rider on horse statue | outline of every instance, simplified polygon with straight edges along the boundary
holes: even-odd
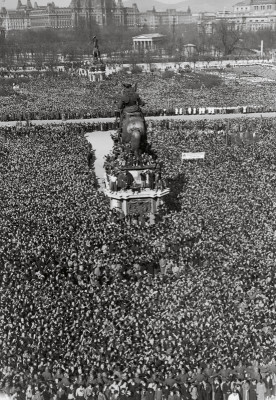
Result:
[[[124,88],[122,94],[122,96],[118,104],[118,107],[120,111],[120,127],[119,129],[121,132],[122,128],[123,121],[126,115],[126,113],[130,114],[139,112],[145,124],[144,116],[140,108],[140,106],[144,106],[145,102],[141,99],[138,93],[136,93],[137,85],[134,85],[134,87],[129,83],[123,83]]]

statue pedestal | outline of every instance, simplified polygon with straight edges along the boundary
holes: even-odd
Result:
[[[115,209],[118,211],[122,211],[125,216],[132,216],[138,219],[142,217],[149,217],[151,225],[155,223],[155,215],[157,212],[159,207],[163,204],[163,200],[164,196],[169,195],[170,189],[157,190],[134,188],[136,189],[122,190],[117,192],[113,192],[108,189],[104,190],[105,195],[110,198],[110,209]]]
[[[91,64],[91,65],[88,70],[88,77],[90,81],[95,82],[101,81],[105,79],[106,75],[106,65],[102,63],[98,62]]]

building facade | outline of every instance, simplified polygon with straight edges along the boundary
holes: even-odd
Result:
[[[23,11],[11,10],[2,9],[1,12],[1,21],[2,21],[1,25],[5,30],[6,32],[12,30],[24,30],[29,28],[30,26],[30,22],[29,15]]]
[[[140,27],[140,13],[136,3],[133,4],[132,7],[124,7],[122,0],[118,0],[117,3],[116,2],[112,11],[113,15],[113,23],[117,26],[127,26],[127,27],[132,29],[136,29]]]
[[[130,29],[138,29],[147,26],[150,30],[155,30],[162,26],[170,26],[184,24],[194,23],[190,9],[186,11],[178,11],[174,9],[170,9],[160,12],[154,9],[141,13],[135,3],[130,7],[124,7],[122,0],[71,0],[69,7],[57,7],[54,2],[50,2],[45,6],[39,6],[36,2],[32,5],[31,0],[27,0],[27,3],[23,5],[21,0],[18,1],[16,10],[9,10],[2,8],[0,12],[0,25],[7,31],[11,30],[32,29],[52,28],[57,29],[65,29],[80,26],[90,26],[96,23],[100,26],[106,26],[112,24],[118,26],[124,26]]]
[[[168,9],[165,11],[156,11],[154,6],[153,9],[142,13],[140,13],[140,26],[146,26],[150,29],[154,30],[159,28],[161,26],[167,26],[171,27],[174,25],[189,24],[194,22],[191,11],[188,7],[188,11],[178,11],[175,9]]]
[[[35,29],[49,28],[60,29],[73,28],[72,17],[72,11],[69,7],[67,8],[56,7],[55,3],[48,3],[47,6],[40,6],[35,2],[33,7],[30,0],[27,0],[26,6],[22,4],[21,0],[18,0],[18,2],[16,10],[7,10],[6,8],[2,8],[0,14],[1,25],[5,30],[7,32],[12,30]]]
[[[113,19],[112,14],[113,16],[114,4],[114,0],[72,0],[70,6],[72,14],[73,26],[78,26],[82,24],[89,26],[95,22],[100,26],[105,26],[111,24]]]
[[[199,33],[203,34],[212,35],[216,30],[216,26],[219,21],[224,21],[228,26],[229,30],[252,32],[263,30],[276,30],[276,0],[244,0],[234,5],[232,11],[223,11],[215,13],[201,13],[193,17],[197,17],[197,21]]]
[[[153,34],[144,34],[137,36],[133,37],[133,47],[134,51],[139,52],[150,51],[148,52],[155,51],[161,49],[165,38],[165,36],[157,33]]]
[[[206,13],[200,13],[196,16],[197,18],[198,31],[200,35],[209,35],[209,36],[214,34],[217,20],[217,14],[215,13],[208,13],[204,12]]]
[[[235,30],[244,31],[274,30],[276,30],[276,0],[245,0],[234,5],[232,13],[224,15],[218,15],[218,19],[223,19],[233,26]]]
[[[18,2],[16,10],[9,10],[4,7],[1,8],[0,17],[1,23],[1,27],[3,27],[4,28],[6,32],[12,30],[21,30],[28,29],[30,26],[30,21],[29,16],[30,12],[32,9],[32,5],[30,1],[31,0],[27,0],[26,6],[22,4],[21,0],[18,0]]]
[[[70,8],[64,8],[56,7],[54,3],[50,3],[45,7],[39,7],[36,2],[33,9],[30,12],[29,19],[30,17],[30,28],[35,29],[49,28],[58,29],[64,29],[73,27],[72,22],[72,14]]]

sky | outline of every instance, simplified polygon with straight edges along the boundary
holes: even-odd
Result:
[[[36,0],[39,6],[40,5],[45,5],[49,2],[54,1],[56,5],[61,7],[65,7],[69,6],[70,2],[70,0]],[[16,8],[17,2],[17,0],[0,0],[1,7],[4,4],[7,9],[12,9]],[[174,4],[178,2],[178,0],[158,0],[166,4]],[[23,4],[25,4],[27,0],[21,0]],[[32,4],[33,4],[35,0],[31,0]]]

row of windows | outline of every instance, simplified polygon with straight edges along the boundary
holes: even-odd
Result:
[[[54,23],[51,23],[51,26],[54,27],[66,27],[71,26],[71,23],[68,21],[62,21],[58,24]]]
[[[275,24],[267,23],[265,24],[254,24],[246,25],[246,26],[242,24],[240,25],[236,25],[236,30],[242,30],[246,28],[249,28],[251,30],[259,30],[271,28],[272,29],[274,28]]]
[[[14,18],[10,18],[6,20],[9,21],[13,21],[14,24],[16,21],[20,21],[18,22],[23,23],[26,21],[26,22],[28,21],[24,19]]]
[[[272,5],[268,5],[264,6],[266,5],[262,5],[260,6],[254,6],[255,11],[256,10],[260,10],[258,9],[262,10],[266,10],[264,9],[270,10],[272,9]]]
[[[26,26],[23,24],[15,24],[17,23],[14,24],[10,23],[12,24],[7,24],[8,29],[9,28],[14,27],[22,27],[22,28]]]
[[[250,19],[249,22],[266,22],[264,23],[274,22],[274,19],[266,20],[264,19],[260,20],[256,19],[252,20],[254,19]],[[238,24],[241,23],[239,24],[243,23],[241,20],[237,20],[234,22]]]
[[[268,28],[273,29],[275,28],[273,24],[269,25],[254,25],[250,26],[250,30],[254,31],[255,29],[255,31],[262,30],[267,30]]]
[[[259,19],[253,20],[252,19],[248,22],[264,22],[269,23],[267,22],[272,22],[275,20],[273,19],[268,20],[270,21],[266,20],[262,19],[263,20],[257,20]]]

